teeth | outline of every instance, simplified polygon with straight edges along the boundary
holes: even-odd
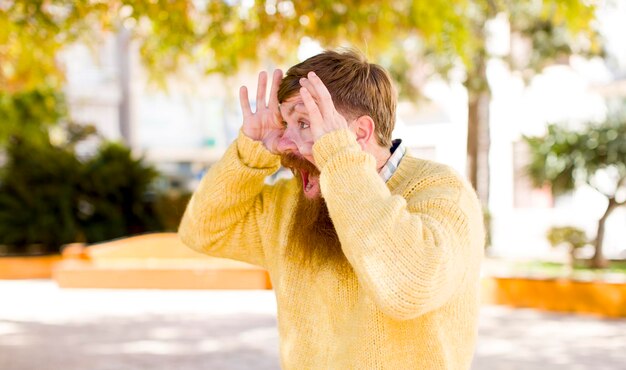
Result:
[[[307,192],[311,190],[313,186],[312,182],[308,182],[305,188],[305,192],[306,190]]]

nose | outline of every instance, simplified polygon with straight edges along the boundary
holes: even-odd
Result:
[[[278,142],[277,149],[279,153],[298,153],[298,147],[293,139],[289,129],[282,132],[282,134]]]

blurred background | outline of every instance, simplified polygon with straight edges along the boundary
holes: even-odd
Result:
[[[489,235],[483,274],[484,303],[475,369],[589,368],[618,370],[626,364],[626,206],[626,2],[621,0],[400,0],[396,1],[184,0],[0,0],[0,279],[0,368],[14,369],[38,368],[38,364],[54,364],[67,369],[142,368],[278,368],[275,306],[268,290],[272,285],[261,270],[191,254],[174,236],[187,201],[203,175],[235,138],[241,124],[237,90],[243,84],[255,90],[258,70],[285,69],[327,48],[355,47],[392,74],[400,96],[394,137],[402,138],[414,155],[448,164],[471,180],[483,205]],[[54,350],[32,357],[29,352],[43,344]],[[83,347],[87,338],[102,338],[97,349]],[[98,321],[108,322],[109,331],[100,332]],[[112,346],[130,335],[129,346]],[[70,339],[59,342],[49,339],[60,335]],[[74,357],[54,357],[69,351]]]

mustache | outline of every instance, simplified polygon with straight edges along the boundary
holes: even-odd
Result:
[[[319,175],[319,171],[315,165],[306,159],[298,155],[291,153],[288,153],[281,155],[281,164],[283,167],[291,169],[293,171],[304,171],[311,175]]]

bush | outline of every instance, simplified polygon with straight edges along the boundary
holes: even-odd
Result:
[[[561,245],[565,245],[568,247],[569,255],[569,259],[568,263],[571,269],[574,265],[576,260],[576,250],[590,244],[590,242],[583,230],[572,226],[564,226],[562,227],[553,227],[549,229],[546,235],[547,238],[552,247],[557,247]]]
[[[78,221],[75,216],[78,196],[76,186],[80,180],[80,172],[81,164],[73,153],[48,145],[36,145],[14,139],[9,145],[6,152],[7,162],[0,176],[0,244],[12,245],[15,253],[26,253],[28,245],[40,244],[43,252],[52,252],[61,245],[75,240],[78,229]]]
[[[156,231],[161,229],[161,224],[156,215],[154,208],[154,196],[150,195],[149,190],[150,184],[154,181],[158,174],[154,168],[144,165],[141,160],[133,159],[129,149],[119,144],[113,143],[104,143],[99,149],[97,154],[84,164],[82,181],[78,185],[79,192],[78,207],[78,214],[82,231],[87,242],[97,242],[150,231]]]
[[[153,168],[132,157],[130,150],[118,144],[104,142],[93,157],[85,161],[79,161],[72,146],[61,147],[50,144],[35,144],[13,138],[6,150],[6,163],[0,174],[0,244],[8,245],[10,254],[26,254],[30,246],[40,245],[42,252],[57,252],[63,244],[76,241],[92,243],[145,232],[162,230],[161,224],[154,209],[154,195],[150,195],[150,185],[158,174]]]
[[[47,139],[47,130],[65,119],[67,111],[63,94],[51,88],[44,87],[39,89],[23,92],[13,94],[0,91],[0,145],[6,145],[12,137],[27,137],[29,142],[40,144],[45,143]]]
[[[547,234],[547,238],[551,245],[554,247],[565,244],[570,248],[575,249],[583,247],[589,243],[588,239],[585,232],[581,229],[571,226],[567,226],[563,227],[553,227],[548,230]]]
[[[104,141],[100,138],[98,151],[90,158],[78,158],[75,148],[85,140],[98,135],[93,126],[76,124],[69,121],[63,93],[50,88],[41,89],[15,94],[0,91],[0,251],[10,254],[29,254],[36,248],[38,253],[57,253],[62,245],[72,242],[92,243],[140,233],[163,230],[163,226],[175,230],[181,214],[180,205],[175,205],[175,211],[151,191],[151,185],[158,175],[155,169],[132,157],[130,150],[122,145]]]

